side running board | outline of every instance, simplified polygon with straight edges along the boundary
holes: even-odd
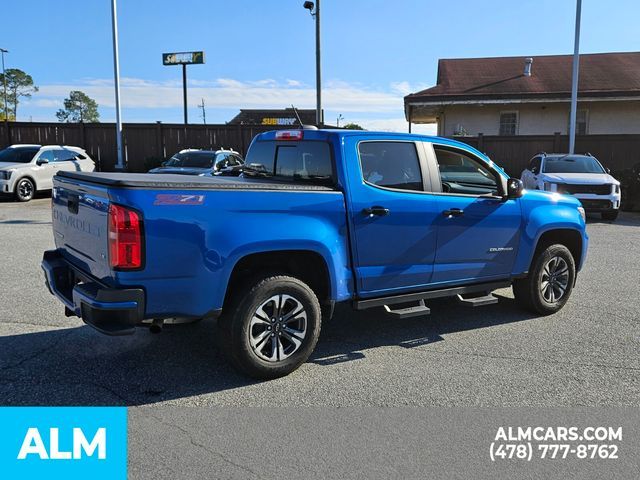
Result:
[[[459,287],[452,287],[391,296],[372,298],[358,299],[354,300],[353,305],[356,310],[362,310],[370,308],[400,304],[405,304],[422,300],[427,300],[435,298],[450,297],[454,297],[457,295],[465,295],[474,294],[485,295],[482,297],[475,297],[484,299],[489,295],[486,293],[502,288],[508,287],[512,284],[510,280],[504,280],[485,283],[467,285]],[[485,303],[478,303],[478,300],[466,298],[462,297],[464,301],[470,300],[478,306]],[[496,299],[491,302],[495,303]]]
[[[457,294],[458,301],[462,304],[469,307],[476,307],[494,304],[498,303],[498,298],[491,293],[488,293],[483,296],[479,296],[466,298],[461,294]]]
[[[424,299],[420,299],[418,302],[418,305],[410,307],[400,308],[396,309],[392,309],[389,305],[384,305],[386,312],[392,315],[398,319],[402,319],[430,314],[430,310],[425,304]]]

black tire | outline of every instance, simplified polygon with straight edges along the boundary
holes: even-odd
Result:
[[[512,287],[516,302],[525,309],[543,315],[549,315],[557,312],[565,305],[571,294],[575,280],[575,262],[571,253],[563,244],[553,244],[538,252],[532,262],[529,274],[526,278],[515,280]],[[557,263],[558,269],[551,278],[548,273],[550,268],[554,268],[551,260],[560,259]],[[561,269],[566,264],[566,275],[560,275]],[[561,288],[564,284],[564,289],[560,296]],[[546,281],[546,288],[542,287]],[[557,294],[559,298],[555,298]]]
[[[221,350],[229,363],[242,373],[257,379],[271,379],[284,376],[295,370],[307,360],[315,348],[321,328],[321,309],[318,299],[310,287],[300,280],[289,276],[279,275],[259,277],[236,287],[237,291],[225,304],[222,315],[218,323]],[[299,347],[289,340],[291,332],[302,332],[302,327],[290,330],[291,322],[305,325],[303,338],[294,335],[296,341],[300,341]],[[287,322],[273,322],[274,318],[283,318],[292,313],[292,319]],[[276,314],[274,297],[279,297],[280,313]],[[300,313],[293,315],[300,306],[304,309]],[[282,354],[287,356],[281,359],[280,346],[282,346]],[[271,361],[263,357],[273,355]],[[257,337],[265,340],[256,341]]]
[[[17,181],[14,192],[16,199],[21,202],[26,202],[30,201],[33,197],[35,193],[35,186],[32,180],[28,178],[22,178]]]
[[[615,210],[608,211],[600,213],[603,220],[613,221],[617,219],[619,211],[617,209]]]

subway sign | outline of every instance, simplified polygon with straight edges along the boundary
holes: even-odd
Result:
[[[264,125],[284,125],[289,126],[293,125],[297,122],[297,118],[281,118],[267,117],[263,117],[262,120],[261,124]]]
[[[175,65],[198,64],[204,64],[204,51],[197,51],[193,52],[186,52],[162,53],[163,65]]]

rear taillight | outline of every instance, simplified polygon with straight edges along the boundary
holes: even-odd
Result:
[[[281,130],[276,132],[275,136],[276,140],[302,140],[303,136],[303,130]]]
[[[142,219],[138,213],[122,206],[111,204],[109,207],[108,232],[109,250],[109,259],[111,268],[120,270],[127,269],[138,269],[142,267],[143,263],[143,242]]]

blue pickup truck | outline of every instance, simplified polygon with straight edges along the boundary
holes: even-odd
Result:
[[[499,166],[470,146],[449,139],[410,134],[310,129],[270,131],[257,136],[250,146],[242,176],[213,178],[142,174],[61,172],[54,179],[52,214],[56,249],[45,252],[42,264],[49,290],[64,304],[67,316],[78,316],[104,334],[132,334],[136,326],[147,324],[159,331],[164,319],[218,317],[220,347],[233,365],[253,378],[272,378],[288,374],[307,360],[316,345],[322,321],[331,318],[336,302],[348,302],[356,309],[383,308],[397,318],[429,314],[428,299],[455,295],[464,305],[479,306],[497,302],[493,290],[511,286],[518,304],[543,316],[560,310],[568,300],[587,252],[584,211],[576,199],[555,193],[524,190],[520,180],[509,178]]]

